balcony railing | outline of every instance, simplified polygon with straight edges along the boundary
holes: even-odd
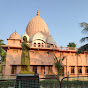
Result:
[[[49,48],[53,49],[66,50],[70,50],[75,51],[79,49],[75,47],[64,47],[60,46],[62,47],[57,47],[56,45],[50,44],[30,44],[29,42],[30,47],[35,48]]]
[[[62,46],[58,48],[61,50],[78,50],[78,48],[74,47],[62,47]]]

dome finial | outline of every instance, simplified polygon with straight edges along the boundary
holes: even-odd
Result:
[[[21,38],[17,32],[16,33],[16,29],[15,28],[15,32],[14,32],[10,35],[9,39],[20,39]]]
[[[39,9],[37,12],[37,16],[39,16]]]
[[[15,28],[15,32],[16,34],[16,30]]]

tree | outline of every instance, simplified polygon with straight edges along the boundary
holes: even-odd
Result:
[[[83,27],[82,33],[85,34],[87,34],[88,32],[88,23],[82,22],[81,25],[81,27]],[[81,54],[79,53],[86,51],[88,52],[88,43],[84,45],[79,48],[77,54]],[[88,37],[84,37],[79,41],[82,43],[86,41],[88,41]]]
[[[67,46],[68,47],[76,47],[76,44],[74,42],[70,42]]]
[[[1,46],[1,45],[5,45],[3,42],[3,40],[0,40],[0,51],[1,61],[4,62],[6,57],[6,52],[5,51]]]
[[[55,67],[57,70],[58,75],[57,76],[60,83],[60,74],[61,68],[65,66],[66,65],[62,65],[62,62],[65,58],[65,56],[62,56],[64,57],[59,59],[59,61],[55,55],[54,56],[55,64],[54,62]]]

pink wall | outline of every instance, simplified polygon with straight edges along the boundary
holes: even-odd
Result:
[[[14,40],[16,39],[11,40],[13,39],[8,39],[8,45],[20,46],[21,46],[20,40]]]
[[[30,50],[30,60],[31,70],[33,70],[33,65],[37,65],[37,69],[38,69],[37,71],[40,75],[41,73],[41,65],[45,65],[45,74],[48,74],[48,65],[54,65],[54,53],[58,59],[63,58],[61,57],[66,56],[65,60],[62,62],[62,64],[67,66],[64,67],[64,71],[65,77],[68,73],[70,74],[73,76],[75,75],[73,74],[71,74],[71,67],[71,66],[75,66],[75,74],[79,74],[78,73],[78,67],[76,66],[82,66],[82,75],[86,74],[85,73],[85,66],[87,66],[88,62],[88,55],[84,54],[81,54],[77,56],[76,53],[72,52],[74,53],[70,52],[72,53],[64,52],[59,52],[61,51],[57,52],[56,51],[52,51],[44,50],[46,51],[42,50]],[[20,72],[21,68],[20,63],[21,65],[21,54],[22,50],[20,49],[9,49],[7,50],[6,65],[4,71],[3,69],[3,74],[6,75],[11,75],[12,64],[13,65],[17,65],[17,74]],[[53,67],[53,73],[56,74],[57,74],[57,72],[54,66]]]

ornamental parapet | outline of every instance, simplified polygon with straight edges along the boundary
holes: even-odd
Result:
[[[34,48],[41,49],[49,49],[63,51],[77,51],[79,49],[75,47],[64,47],[60,46],[62,47],[57,47],[56,45],[52,44],[34,44],[28,43],[29,46],[34,49]],[[2,45],[2,48],[6,50],[12,48],[17,48],[21,49],[21,43],[19,46],[9,45]]]

